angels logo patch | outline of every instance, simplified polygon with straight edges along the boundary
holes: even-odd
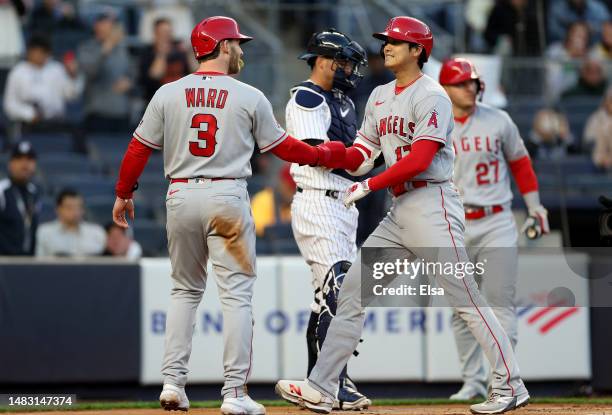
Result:
[[[427,127],[429,127],[433,125],[436,128],[438,128],[437,116],[437,112],[434,110],[431,115],[429,121],[427,125]]]

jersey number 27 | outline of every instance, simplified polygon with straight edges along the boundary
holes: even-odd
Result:
[[[494,160],[487,163],[480,163],[476,165],[476,180],[478,185],[485,185],[493,183],[497,183],[499,180],[499,160]],[[493,171],[493,178],[491,179],[489,175],[490,167]]]
[[[191,128],[197,129],[197,137],[199,141],[189,141],[189,149],[191,154],[198,157],[209,157],[214,154],[217,142],[216,141],[216,133],[218,129],[216,116],[209,114],[197,114],[193,116],[191,123]],[[206,124],[206,130],[201,129],[202,124]]]

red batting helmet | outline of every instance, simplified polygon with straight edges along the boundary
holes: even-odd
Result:
[[[191,43],[196,59],[204,56],[212,52],[220,41],[227,39],[236,39],[243,43],[253,39],[252,37],[246,36],[240,33],[237,22],[231,18],[223,16],[215,16],[204,19],[194,27],[191,36]]]
[[[470,80],[479,80],[479,76],[473,64],[469,60],[462,58],[447,59],[443,64],[439,76],[439,83],[442,85],[451,85],[461,83]]]
[[[477,87],[476,93],[479,100],[481,101],[484,93],[485,85],[484,83],[480,78],[472,62],[464,58],[456,58],[447,60],[443,64],[439,76],[439,83],[442,85],[455,85],[470,80],[476,81]]]
[[[426,53],[426,57],[429,58],[433,45],[433,36],[431,30],[426,24],[419,20],[411,17],[403,16],[399,16],[390,19],[384,32],[374,33],[373,37],[385,41],[389,38],[407,42],[415,43],[422,46]]]

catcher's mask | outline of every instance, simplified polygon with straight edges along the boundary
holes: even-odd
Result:
[[[362,68],[367,66],[367,56],[365,51],[357,42],[353,41],[346,35],[332,28],[320,32],[314,33],[307,45],[307,51],[298,58],[309,61],[318,56],[324,56],[333,59],[333,63],[335,68],[333,88],[345,91],[356,87],[363,77]]]

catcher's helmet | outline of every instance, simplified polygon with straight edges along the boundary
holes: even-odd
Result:
[[[367,66],[367,55],[364,49],[357,42],[353,41],[346,35],[332,28],[323,31],[314,33],[308,43],[307,48],[307,52],[299,56],[299,59],[310,61],[309,60],[318,56],[322,56],[334,59],[335,60],[349,62],[353,65],[350,75],[346,73],[343,68],[337,68],[334,78],[334,87],[344,91],[348,89],[356,87],[363,77],[361,70],[361,66]]]
[[[223,16],[215,16],[204,19],[194,27],[191,36],[191,43],[196,59],[198,59],[212,52],[220,41],[227,39],[236,39],[243,43],[253,39],[252,37],[246,36],[240,33],[237,22],[231,18]]]
[[[426,55],[426,59],[430,56],[433,45],[433,36],[429,27],[421,21],[415,18],[404,16],[398,16],[389,20],[384,32],[373,33],[373,37],[385,41],[389,38],[406,42],[410,42],[420,45],[424,48]]]
[[[448,60],[443,63],[439,76],[439,83],[442,85],[455,85],[470,80],[476,81],[477,87],[477,95],[480,95],[479,99],[482,99],[482,93],[484,93],[484,82],[480,78],[473,63],[467,59],[463,58],[454,58]]]

